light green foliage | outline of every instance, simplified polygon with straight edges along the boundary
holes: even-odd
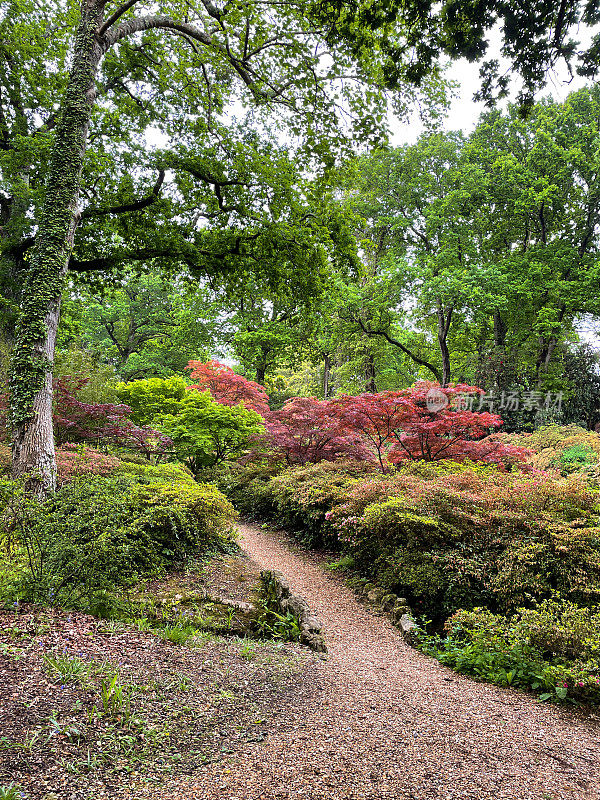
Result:
[[[191,541],[196,537],[196,544],[206,547],[231,531],[231,524],[237,515],[234,508],[218,489],[210,484],[201,484],[188,480],[184,482],[164,482],[160,481],[134,486],[132,493],[132,501],[144,510],[143,526],[153,530],[155,536],[163,530],[166,544],[171,537],[174,541],[186,531]],[[173,540],[174,555],[178,548]]]
[[[188,390],[186,382],[181,376],[175,375],[168,378],[149,378],[126,383],[119,383],[116,387],[117,397],[132,408],[131,418],[137,425],[151,425],[162,416],[178,413],[182,402]]]
[[[118,380],[114,369],[111,365],[99,363],[98,359],[87,350],[81,348],[74,342],[56,352],[53,374],[55,379],[65,376],[87,379],[87,383],[78,391],[77,396],[79,400],[85,403],[113,403],[117,401],[117,397],[115,389]]]
[[[242,404],[227,406],[213,400],[209,392],[200,392],[193,390],[186,393],[176,413],[163,415],[155,421],[162,431],[173,439],[177,456],[187,464],[195,475],[203,469],[240,456],[248,449],[252,441],[264,431],[263,420],[257,412],[245,408]]]
[[[198,634],[198,629],[192,625],[179,622],[174,624],[169,624],[157,630],[157,635],[161,638],[174,644],[181,645],[185,645],[191,642]]]
[[[216,402],[209,393],[187,388],[184,379],[179,376],[167,378],[153,378],[118,384],[117,392],[121,400],[132,407],[132,419],[139,424],[148,424],[171,437],[177,457],[186,464],[196,476],[202,470],[240,456],[248,449],[252,440],[261,434],[264,430],[260,415],[240,404],[229,406]]]
[[[63,653],[46,653],[43,657],[44,664],[51,675],[58,677],[61,681],[66,682],[80,683],[85,681],[89,677],[91,669],[91,665],[78,657]]]
[[[113,675],[102,679],[100,690],[100,699],[104,714],[109,717],[127,723],[131,717],[131,702],[133,691],[132,687],[121,682],[118,671],[115,671]]]
[[[515,106],[485,114],[469,138],[455,133],[426,133],[415,144],[392,150],[381,150],[352,164],[344,177],[347,187],[346,205],[353,216],[366,260],[364,282],[350,292],[347,307],[358,333],[366,327],[371,338],[383,345],[398,372],[463,380],[486,387],[570,388],[564,374],[569,349],[576,340],[575,326],[581,313],[597,316],[600,311],[594,285],[600,267],[594,245],[594,229],[599,218],[597,132],[592,122],[598,115],[600,92],[595,87],[572,93],[564,103],[542,101],[524,119]],[[514,415],[516,425],[531,421],[531,417]],[[588,415],[587,409],[577,408],[572,413]]]
[[[107,288],[100,297],[87,290],[82,300],[80,290],[68,304],[68,310],[63,309],[62,328],[68,323],[67,334],[93,353],[96,359],[110,366],[125,380],[155,376],[165,377],[175,373],[182,373],[191,355],[200,359],[215,338],[214,305],[206,290],[176,283],[153,271],[143,275],[128,275],[122,286]]]
[[[147,463],[121,462],[117,469],[117,473],[128,476],[137,476],[146,483],[152,483],[156,481],[178,483],[183,481],[188,482],[195,482],[192,475],[183,464],[171,463],[152,465]]]
[[[6,786],[4,785],[0,786],[0,800],[22,800],[25,796],[24,792],[17,786],[12,784]]]

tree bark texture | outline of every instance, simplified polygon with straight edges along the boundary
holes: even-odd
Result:
[[[104,3],[100,0],[84,0],[76,38],[69,82],[62,100],[49,169],[44,205],[31,258],[31,263],[23,290],[20,315],[16,330],[11,372],[11,420],[13,432],[13,475],[17,478],[25,475],[28,491],[42,498],[56,487],[56,463],[52,425],[52,371],[62,289],[78,220],[77,206],[90,119],[95,99],[95,77],[102,53],[102,46],[96,34],[102,19]]]
[[[447,342],[448,335],[452,319],[453,308],[445,309],[440,301],[438,301],[437,313],[438,323],[438,340],[442,361],[442,379],[441,384],[445,387],[450,383],[451,375],[450,353]]]

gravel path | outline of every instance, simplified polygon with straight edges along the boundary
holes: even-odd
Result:
[[[284,538],[249,525],[241,525],[242,547],[258,564],[285,572],[295,592],[304,596],[323,623],[330,654],[317,674],[318,689],[292,701],[288,723],[272,731],[267,741],[244,751],[231,764],[211,764],[204,773],[205,781],[190,794],[183,785],[169,797],[250,800],[282,798],[316,800],[378,800],[382,798],[435,800],[600,800],[600,717],[582,717],[571,711],[539,703],[524,694],[474,682],[456,674],[405,645],[392,625],[357,602],[352,592],[336,578],[323,573],[316,556],[291,549]]]

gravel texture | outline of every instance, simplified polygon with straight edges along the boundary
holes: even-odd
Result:
[[[291,698],[285,723],[272,729],[264,742],[248,747],[228,761],[210,764],[192,777],[176,781],[160,793],[161,799],[220,798],[231,800],[253,800],[277,798],[328,800],[379,800],[383,798],[430,800],[594,800],[600,797],[600,717],[537,702],[526,694],[470,681],[406,646],[388,620],[361,605],[340,579],[322,572],[318,557],[291,547],[284,536],[249,525],[240,525],[242,547],[257,564],[286,573],[294,591],[304,596],[323,623],[330,657],[312,677],[314,690]]]

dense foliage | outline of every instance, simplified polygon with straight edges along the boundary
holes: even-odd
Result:
[[[4,479],[0,484],[0,505],[2,565],[2,598],[86,608],[95,613],[107,613],[116,588],[132,586],[142,577],[156,574],[173,565],[211,550],[230,546],[234,508],[214,486],[196,483],[187,472],[174,466],[155,467],[117,462],[110,464],[110,474],[100,472],[89,458],[78,476],[74,475],[46,502],[41,504],[26,495],[18,484]]]

